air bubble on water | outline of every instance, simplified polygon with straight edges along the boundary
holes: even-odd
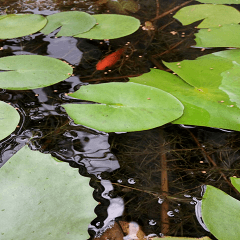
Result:
[[[117,180],[118,183],[122,183],[122,180],[120,179]]]
[[[177,213],[179,213],[179,209],[175,209],[173,210]]]
[[[174,217],[174,215],[173,211],[168,211],[167,214],[169,217]]]
[[[194,201],[190,201],[191,206],[192,205],[195,205],[197,203]]]
[[[153,226],[156,225],[156,221],[152,219],[150,220],[149,221],[149,225]]]
[[[136,183],[134,179],[133,178],[129,178],[128,181],[129,184],[135,184]]]
[[[101,174],[97,174],[97,178],[101,180],[102,179]]]
[[[164,202],[164,199],[158,198],[158,203],[161,204]]]
[[[192,195],[184,194],[184,197],[190,198],[191,196]]]

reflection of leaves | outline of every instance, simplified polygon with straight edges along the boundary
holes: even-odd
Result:
[[[177,63],[166,63],[164,64],[179,75],[179,77],[175,75],[159,70],[152,69],[150,73],[147,73],[135,78],[131,78],[131,82],[134,82],[151,86],[156,87],[170,93],[179,99],[185,107],[183,116],[172,123],[214,127],[240,131],[240,121],[239,117],[240,113],[240,73],[240,56],[240,50],[229,50],[206,55],[195,60],[187,60]]]
[[[20,117],[16,109],[10,105],[4,102],[0,101],[0,140],[4,139],[6,137],[14,131],[18,123],[19,123]]]
[[[10,159],[0,170],[0,183],[1,187],[0,198],[0,214],[1,240],[20,239],[24,239],[65,240],[88,239],[89,237],[87,230],[89,224],[96,216],[93,210],[97,204],[92,195],[93,190],[89,185],[89,178],[80,176],[77,169],[69,167],[67,163],[54,161],[50,154],[45,154],[35,151],[30,150],[26,145]]]
[[[239,240],[240,232],[239,224],[240,222],[240,201],[239,201],[220,190],[212,186],[208,185],[202,201],[202,216],[205,224],[212,234],[217,238],[223,240]],[[232,183],[238,190],[240,187],[240,179],[231,178]]]
[[[101,131],[110,132],[122,132],[139,131],[157,127],[172,121],[180,117],[183,111],[183,106],[174,96],[159,89],[141,85],[142,84],[128,83],[106,83],[103,84],[83,86],[76,92],[69,95],[79,99],[97,102],[102,104],[69,104],[63,105],[69,115],[74,121],[75,123],[84,125]]]
[[[73,71],[71,66],[57,59],[49,57],[37,55],[19,55],[15,56],[12,56],[0,58],[0,70],[7,70],[0,73],[0,88],[10,89],[15,90],[21,90],[38,88],[48,86],[56,83],[66,79],[71,75]]]

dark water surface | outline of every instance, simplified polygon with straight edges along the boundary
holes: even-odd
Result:
[[[79,168],[80,174],[91,177],[91,186],[95,188],[94,195],[95,199],[101,203],[95,210],[98,217],[92,221],[89,230],[93,238],[96,232],[98,236],[115,220],[121,220],[138,222],[147,236],[162,236],[164,225],[162,221],[162,215],[167,213],[169,224],[168,235],[175,236],[195,237],[210,236],[214,239],[203,224],[201,218],[201,198],[204,191],[204,185],[209,184],[217,187],[238,198],[229,187],[220,174],[220,169],[227,177],[240,175],[240,155],[239,151],[240,133],[218,129],[167,124],[162,127],[146,131],[129,133],[103,133],[72,123],[60,105],[73,101],[64,94],[77,90],[81,85],[114,81],[127,81],[129,76],[135,76],[149,71],[152,67],[168,70],[161,64],[161,60],[170,61],[180,61],[184,59],[193,59],[204,54],[212,53],[212,49],[203,51],[191,47],[194,43],[193,34],[196,30],[193,24],[189,26],[183,26],[172,18],[172,13],[155,21],[155,30],[145,30],[141,28],[135,33],[129,36],[114,40],[106,41],[92,40],[69,37],[54,38],[56,31],[46,36],[40,33],[16,39],[5,40],[0,42],[0,57],[15,55],[32,54],[55,57],[66,61],[75,67],[73,76],[57,84],[40,89],[21,91],[0,90],[0,100],[11,103],[18,108],[21,115],[21,122],[18,129],[0,143],[0,167],[4,164],[10,157],[26,143],[34,150],[49,153],[63,161],[69,162],[70,166]],[[35,13],[47,15],[62,11],[78,10],[87,12],[91,14],[102,13],[117,13],[116,10],[103,5],[99,6],[95,1],[62,1],[58,0],[34,1],[1,1],[0,14],[11,13]],[[127,44],[128,48],[125,57],[109,71],[103,72],[95,72],[96,64],[104,55]],[[128,12],[140,20],[143,26],[145,22],[155,18],[157,9],[155,0],[146,1],[139,0],[140,9],[136,13]],[[166,1],[160,1],[159,15],[187,1]],[[163,165],[163,154],[165,159],[168,187],[168,192],[164,192],[162,188]],[[218,168],[212,166],[209,160],[208,155],[216,162]],[[167,210],[163,210],[163,202],[167,202]]]

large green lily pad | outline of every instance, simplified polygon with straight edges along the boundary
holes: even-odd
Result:
[[[240,14],[238,10],[232,7],[223,5],[205,4],[200,4],[198,5],[193,5],[185,7],[179,10],[174,16],[174,18],[178,19],[183,25],[187,25],[200,20],[204,19],[198,26],[198,28],[204,28],[219,27],[219,25],[238,23],[240,22]]]
[[[1,240],[23,240],[27,239],[50,240],[54,239],[65,240],[87,239],[89,236],[87,231],[89,223],[95,218],[94,209],[97,203],[92,196],[93,189],[89,185],[89,178],[80,176],[77,169],[72,168],[66,163],[55,161],[51,156],[35,151],[30,150],[26,145],[10,159],[0,170],[0,183],[1,187],[0,196],[0,235]]]
[[[20,120],[20,117],[16,109],[10,105],[2,101],[0,101],[0,140],[4,139],[6,137],[12,133],[16,128]]]
[[[0,70],[7,70],[0,73],[0,88],[7,89],[17,90],[34,89],[43,87],[51,85],[66,79],[71,75],[73,71],[72,67],[60,60],[53,58],[44,56],[32,55],[19,55],[15,56],[12,56],[0,58]]]
[[[58,28],[61,27],[61,29],[57,34],[56,36],[71,36],[88,31],[89,30],[96,24],[96,20],[94,17],[87,13],[78,11],[72,11],[68,12],[62,12],[54,14],[47,16],[48,23],[47,24],[41,31],[42,33],[46,35]]]
[[[140,131],[157,127],[172,121],[180,117],[183,112],[183,105],[172,95],[159,89],[134,83],[107,83],[103,84],[82,86],[77,92],[69,95],[79,99],[97,102],[102,104],[69,104],[63,105],[69,115],[74,121],[75,123],[84,125],[105,132],[123,132]]]
[[[239,224],[240,220],[240,202],[234,198],[230,196],[224,192],[212,186],[208,185],[202,201],[202,216],[205,224],[210,231],[217,239],[226,240],[239,240],[240,232]],[[240,188],[239,181],[238,183],[238,189]]]
[[[112,14],[98,14],[93,16],[96,18],[98,24],[92,28],[92,29],[87,32],[76,35],[74,37],[84,38],[95,39],[114,39],[126,36],[131,34],[137,30],[139,30],[138,29],[140,25],[140,21],[137,19],[133,17],[124,15]]]
[[[185,108],[182,117],[172,122],[178,124],[185,124],[203,126],[236,130],[240,131],[240,73],[239,58],[240,50],[229,50],[227,51],[219,52],[212,54],[206,55],[195,60],[187,60],[177,63],[166,63],[164,64],[178,74],[178,76],[159,70],[153,69],[148,73],[135,78],[131,78],[131,82],[134,82],[150,86],[156,87],[172,94],[182,102]]]
[[[0,16],[0,39],[4,39],[15,38],[24,36],[37,32],[43,28],[46,24],[48,20],[44,17],[40,15],[36,14],[10,14],[8,15],[4,15]]]
[[[198,33],[195,34],[196,38],[195,37],[196,45],[196,46],[201,47],[240,47],[240,41],[239,43],[240,35],[240,28],[239,24],[228,24],[217,28],[205,29],[200,29]]]

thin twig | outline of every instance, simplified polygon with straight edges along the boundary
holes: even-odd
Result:
[[[159,13],[160,7],[159,0],[156,0],[156,17],[160,16],[159,15]]]
[[[170,10],[163,13],[164,14],[159,15],[149,21],[153,21],[152,22],[161,18],[173,12],[186,5],[192,2],[194,0],[190,0],[190,1],[185,2],[178,6],[177,6]]]

